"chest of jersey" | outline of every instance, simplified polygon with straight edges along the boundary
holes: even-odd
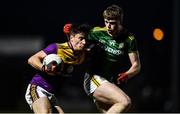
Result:
[[[73,49],[67,48],[60,48],[57,50],[57,54],[59,55],[63,62],[63,66],[62,64],[63,69],[62,72],[66,75],[71,74],[76,68],[77,67],[81,64],[82,64],[85,58],[85,54],[83,52],[78,54],[74,54],[72,50]]]
[[[108,54],[114,55],[115,56],[119,56],[124,54],[125,48],[125,43],[124,42],[120,42],[120,43],[115,40],[110,38],[111,37],[106,36],[108,37],[102,37],[99,39],[98,40],[99,44],[100,42],[100,47]]]

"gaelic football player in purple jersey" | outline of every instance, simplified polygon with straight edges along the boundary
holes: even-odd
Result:
[[[90,29],[89,25],[83,24],[75,24],[77,25],[72,25],[69,29],[68,42],[62,43],[54,43],[49,45],[45,48],[41,50],[33,55],[28,59],[28,63],[34,68],[38,71],[34,76],[30,82],[27,88],[25,97],[27,102],[35,114],[36,113],[52,113],[52,108],[55,107],[59,113],[64,113],[62,109],[57,102],[54,92],[55,91],[53,85],[54,82],[50,79],[57,76],[65,75],[69,75],[73,73],[73,71],[72,67],[75,66],[82,64],[85,58],[84,47],[85,49],[86,42],[86,38]],[[50,69],[45,66],[44,67],[42,63],[43,59],[49,54],[57,54],[62,60],[63,61],[63,65],[61,69],[57,69],[57,65],[52,64],[50,68]],[[60,70],[62,71],[57,71]]]

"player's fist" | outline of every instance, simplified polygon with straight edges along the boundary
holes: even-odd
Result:
[[[57,72],[58,68],[57,62],[55,61],[53,61],[47,64],[48,65],[43,65],[42,70],[42,71],[47,73],[50,74],[55,74]]]
[[[117,84],[119,84],[126,83],[128,79],[128,77],[127,73],[120,73],[118,76],[117,80]]]
[[[65,24],[63,30],[63,31],[65,34],[69,34],[70,30],[72,26],[72,24],[68,23],[69,24]]]
[[[63,64],[63,62],[61,58],[56,54],[51,54],[47,55],[43,60],[42,63],[43,65],[41,70],[44,72],[49,73],[47,74],[51,73],[55,73],[54,74],[58,72],[59,71],[61,71],[62,67],[61,67]]]

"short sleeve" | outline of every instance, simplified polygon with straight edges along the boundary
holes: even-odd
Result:
[[[57,47],[56,43],[54,43],[47,46],[47,47],[42,50],[48,55],[49,54],[57,54]]]
[[[128,53],[135,52],[133,51],[138,51],[137,48],[137,42],[133,35],[131,36],[129,36],[128,41]]]
[[[106,29],[104,28],[99,27],[95,27],[92,29],[91,30],[88,37],[89,40],[98,41],[100,37],[101,37],[105,34],[102,33],[106,31]]]

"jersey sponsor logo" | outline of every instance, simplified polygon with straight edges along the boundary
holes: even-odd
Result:
[[[106,51],[113,54],[118,55],[122,55],[123,53],[123,51],[111,48],[106,46],[105,48],[105,52]]]
[[[119,46],[120,49],[124,48],[124,43],[120,43]]]
[[[103,44],[107,43],[111,46],[115,46],[116,45],[116,41],[114,40],[110,40],[106,41],[102,39],[99,39],[99,42]]]
[[[103,44],[105,44],[106,41],[101,39],[99,39],[99,42]]]
[[[111,46],[115,46],[116,42],[115,40],[110,40],[109,43]]]
[[[116,44],[117,44],[115,40],[109,40],[108,42],[102,39],[99,39],[99,42],[102,43],[101,48],[102,48],[106,49],[104,50],[115,55],[122,55],[123,53],[124,52],[120,49],[124,48],[124,43],[120,43],[119,45],[119,49],[116,49]],[[113,47],[115,48],[110,48]],[[106,44],[107,43],[109,44]],[[109,45],[109,46],[108,47],[108,45]],[[118,47],[117,46],[117,48],[118,48]]]

